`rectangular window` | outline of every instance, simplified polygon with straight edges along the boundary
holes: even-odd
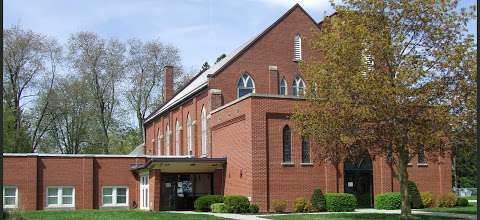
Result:
[[[75,207],[75,191],[74,187],[69,187],[60,186],[56,187],[47,187],[47,207],[53,207],[51,208],[60,207],[67,207],[71,208]]]
[[[110,186],[106,187],[103,187],[102,198],[104,208],[106,206],[127,206],[128,196],[128,188],[124,186]]]
[[[18,190],[16,186],[4,186],[3,189],[3,200],[4,208],[17,208],[18,206]]]

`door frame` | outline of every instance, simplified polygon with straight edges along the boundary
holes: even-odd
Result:
[[[139,186],[140,199],[140,203],[139,205],[140,209],[147,210],[149,209],[149,176],[148,172],[139,175],[139,180],[140,188]]]

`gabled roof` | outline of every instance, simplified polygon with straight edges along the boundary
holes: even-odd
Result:
[[[296,9],[299,8],[303,12],[311,19],[314,24],[318,23],[297,3],[265,30],[256,36],[252,39],[248,41],[232,52],[219,62],[214,65],[207,70],[203,72],[198,74],[184,87],[178,92],[167,102],[158,109],[149,115],[143,124],[147,123],[157,116],[165,112],[176,105],[207,86],[208,84],[208,77],[213,76],[220,72],[227,67],[232,63],[253,45],[289,15]]]

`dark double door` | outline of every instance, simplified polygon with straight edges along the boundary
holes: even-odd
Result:
[[[161,177],[160,196],[160,210],[175,210],[179,211],[192,210],[194,209],[194,200],[200,196],[211,194],[213,191],[213,176],[211,173],[189,174],[167,173],[162,173]]]
[[[355,163],[349,162],[345,162],[344,179],[344,192],[353,194],[357,200],[357,208],[369,208],[373,207],[373,171],[372,162],[370,158],[366,157]]]

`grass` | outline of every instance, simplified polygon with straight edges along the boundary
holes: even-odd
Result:
[[[421,210],[421,211],[440,212],[452,213],[461,214],[476,214],[477,212],[477,207],[473,205],[470,205],[466,207],[461,207],[443,208],[426,208]]]
[[[8,220],[55,220],[59,219],[64,220],[152,220],[167,220],[171,219],[180,220],[211,220],[224,219],[213,216],[198,214],[177,214],[162,212],[153,212],[137,210],[119,210],[112,209],[108,210],[58,210],[36,211],[29,211],[12,213]]]
[[[477,200],[477,196],[469,196],[467,197],[462,197],[460,198],[465,198],[469,200]]]
[[[402,219],[400,215],[390,214],[345,214],[320,214],[298,215],[272,216],[264,217],[265,218],[279,220],[354,220],[352,219],[359,220],[372,220],[376,219],[393,220],[398,220]],[[453,219],[451,218],[436,217],[426,216],[419,216],[417,215],[410,219],[423,220],[442,220]]]

